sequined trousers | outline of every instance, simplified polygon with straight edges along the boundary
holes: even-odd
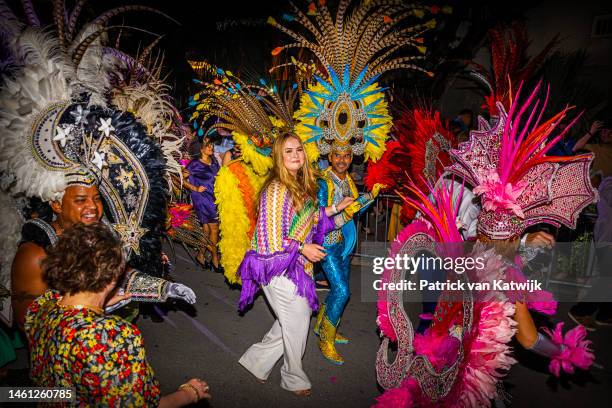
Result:
[[[350,270],[350,255],[343,259],[342,255],[344,244],[342,241],[340,244],[324,245],[327,252],[326,257],[322,260],[321,264],[330,286],[330,289],[325,301],[326,308],[325,311],[326,316],[333,325],[337,326],[350,296],[349,282]]]

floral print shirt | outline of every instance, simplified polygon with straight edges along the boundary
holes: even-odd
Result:
[[[48,290],[45,294],[36,299],[28,309],[25,326],[30,350],[31,377],[36,386],[45,387],[76,387],[76,406],[132,407],[158,406],[160,398],[159,385],[150,366],[147,362],[142,337],[137,327],[116,316],[102,314],[91,309],[72,309],[62,308],[57,304],[61,297],[57,291]]]

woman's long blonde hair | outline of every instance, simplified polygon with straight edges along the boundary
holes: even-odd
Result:
[[[289,189],[292,200],[294,206],[299,213],[304,207],[305,201],[310,197],[315,204],[317,201],[317,194],[318,188],[316,178],[316,172],[312,167],[308,159],[304,145],[300,138],[295,134],[290,132],[286,132],[277,137],[273,144],[272,151],[273,164],[270,175],[261,191],[265,191],[268,185],[277,180]],[[298,141],[304,152],[305,160],[304,164],[295,177],[284,167],[283,148],[285,143],[289,138],[293,138]]]

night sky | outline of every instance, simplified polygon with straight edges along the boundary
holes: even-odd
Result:
[[[289,0],[268,0],[256,1],[232,0],[218,1],[154,0],[146,3],[167,13],[180,22],[180,27],[148,13],[139,13],[125,17],[137,19],[139,27],[147,28],[165,35],[160,45],[166,55],[167,65],[172,72],[169,79],[174,87],[176,97],[182,100],[182,95],[190,93],[184,88],[191,86],[192,71],[185,62],[185,56],[197,59],[204,59],[218,66],[231,70],[247,81],[256,81],[265,74],[272,61],[270,51],[277,46],[288,42],[290,38],[264,22],[270,15],[279,19],[282,13],[290,12]],[[446,30],[440,31],[437,39],[441,45],[448,43],[461,21],[467,19],[475,22],[471,35],[467,40],[464,49],[454,50],[459,55],[454,55],[444,46],[429,48],[433,60],[439,60],[442,53],[453,58],[471,59],[473,47],[481,44],[487,29],[498,21],[520,17],[528,4],[533,5],[539,1],[489,5],[487,1],[428,1],[424,4],[451,4],[455,12],[447,19]],[[303,10],[307,7],[308,1],[294,0],[295,4]],[[332,0],[327,2],[333,15],[337,1]],[[112,0],[108,4],[126,4],[126,1]],[[406,77],[406,72],[395,80]],[[139,33],[138,38],[146,37]]]
[[[288,0],[239,1],[235,0],[216,1],[172,0],[88,0],[80,21],[90,20],[103,11],[119,5],[142,4],[155,8],[166,13],[179,22],[175,23],[161,16],[145,11],[131,12],[115,17],[110,24],[134,26],[164,36],[156,50],[163,51],[167,78],[178,106],[185,109],[188,96],[199,88],[191,81],[196,75],[187,63],[187,59],[206,60],[214,65],[230,70],[247,82],[256,82],[260,78],[269,78],[267,72],[272,62],[271,49],[290,41],[287,36],[265,23],[268,16],[272,15],[279,19],[282,14],[290,11]],[[393,84],[395,96],[407,99],[411,94],[426,95],[440,95],[447,84],[446,76],[456,73],[461,62],[473,59],[477,50],[485,44],[487,30],[498,22],[522,18],[529,9],[538,5],[541,0],[525,2],[449,1],[442,2],[425,1],[424,4],[453,5],[453,13],[442,18],[434,33],[428,33],[428,56],[425,68],[436,72],[436,78],[430,80],[406,71],[389,73],[386,81]],[[132,54],[153,41],[157,36],[147,33],[123,29],[120,48]],[[51,23],[52,0],[33,1],[44,23]],[[459,45],[451,48],[458,28],[464,21],[469,21],[470,29]],[[302,9],[306,9],[308,2],[304,0],[295,0],[295,4]],[[7,0],[15,10],[21,11],[18,0]],[[337,0],[332,0],[327,3],[334,14]],[[67,7],[71,10],[74,0],[66,0]],[[119,30],[112,30],[110,36],[113,41]]]
[[[140,12],[130,17],[137,19],[137,25],[164,35],[159,48],[164,52],[169,79],[177,99],[182,100],[191,93],[188,89],[194,89],[191,80],[195,75],[187,63],[187,59],[206,60],[215,65],[232,71],[246,80],[256,80],[265,73],[270,66],[272,49],[286,40],[284,35],[265,23],[268,16],[274,15],[287,6],[287,0],[256,1],[221,1],[217,2],[176,0],[177,1],[155,0],[146,3],[165,12],[180,22],[180,26],[149,13]],[[152,37],[137,33],[132,36],[149,41]],[[125,1],[112,1],[121,4]]]

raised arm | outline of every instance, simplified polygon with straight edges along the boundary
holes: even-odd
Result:
[[[589,141],[603,126],[603,122],[599,121],[595,121],[591,126],[588,132],[583,135],[576,143],[573,148],[574,153],[584,148],[584,147]]]

